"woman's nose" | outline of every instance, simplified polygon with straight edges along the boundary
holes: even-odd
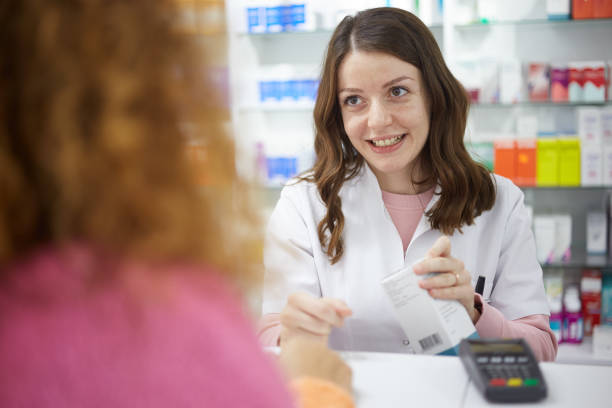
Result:
[[[391,115],[387,107],[383,103],[379,102],[373,102],[370,106],[368,114],[368,126],[373,129],[381,128],[387,126],[391,123]]]

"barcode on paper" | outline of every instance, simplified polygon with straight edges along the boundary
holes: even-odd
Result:
[[[438,333],[435,333],[418,341],[423,351],[426,351],[437,345],[442,343],[442,339],[440,337]]]

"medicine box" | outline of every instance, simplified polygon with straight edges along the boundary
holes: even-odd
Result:
[[[580,169],[580,142],[578,138],[572,137],[558,139],[559,174],[559,186],[579,186],[581,182]],[[612,160],[610,164],[612,165]]]
[[[549,97],[549,91],[550,83],[549,78],[548,65],[544,63],[530,63],[528,66],[528,75],[527,79],[529,100],[532,102],[548,101]]]
[[[537,145],[536,139],[526,139],[524,140],[520,139],[516,141],[517,150],[516,148],[516,170],[515,183],[520,186],[536,186],[536,167]]]
[[[463,338],[478,336],[476,330],[465,308],[457,300],[444,300],[432,298],[426,290],[421,288],[418,283],[423,277],[417,276],[410,265],[393,273],[382,280],[382,285],[394,307],[398,321],[416,353],[457,355],[459,343]]]
[[[581,143],[581,186],[599,186],[603,185],[603,151],[601,145],[587,144]]]
[[[557,138],[539,138],[537,141],[536,177],[536,184],[539,186],[555,186],[559,185],[559,146]]]
[[[586,246],[587,254],[599,255],[607,253],[607,216],[605,212],[601,211],[587,212],[586,225]]]
[[[481,163],[491,171],[493,171],[494,167],[494,148],[492,142],[474,142],[465,145],[472,158],[473,159],[478,162]]]
[[[592,335],[594,327],[600,324],[601,308],[601,300],[602,274],[600,270],[596,269],[586,269],[582,271],[581,282],[581,298],[584,327],[584,335]]]
[[[494,170],[496,174],[506,177],[514,181],[516,176],[516,163],[515,159],[516,153],[516,144],[515,140],[504,139],[506,140],[494,140]]]

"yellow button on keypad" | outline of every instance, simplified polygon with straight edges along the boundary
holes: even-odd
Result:
[[[520,378],[509,378],[506,385],[509,387],[518,387],[522,385],[522,379]]]

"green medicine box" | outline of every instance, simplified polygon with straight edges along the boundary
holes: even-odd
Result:
[[[466,143],[466,147],[472,158],[476,161],[484,165],[491,171],[493,171],[494,159],[494,148],[492,142],[474,142],[472,143]]]

